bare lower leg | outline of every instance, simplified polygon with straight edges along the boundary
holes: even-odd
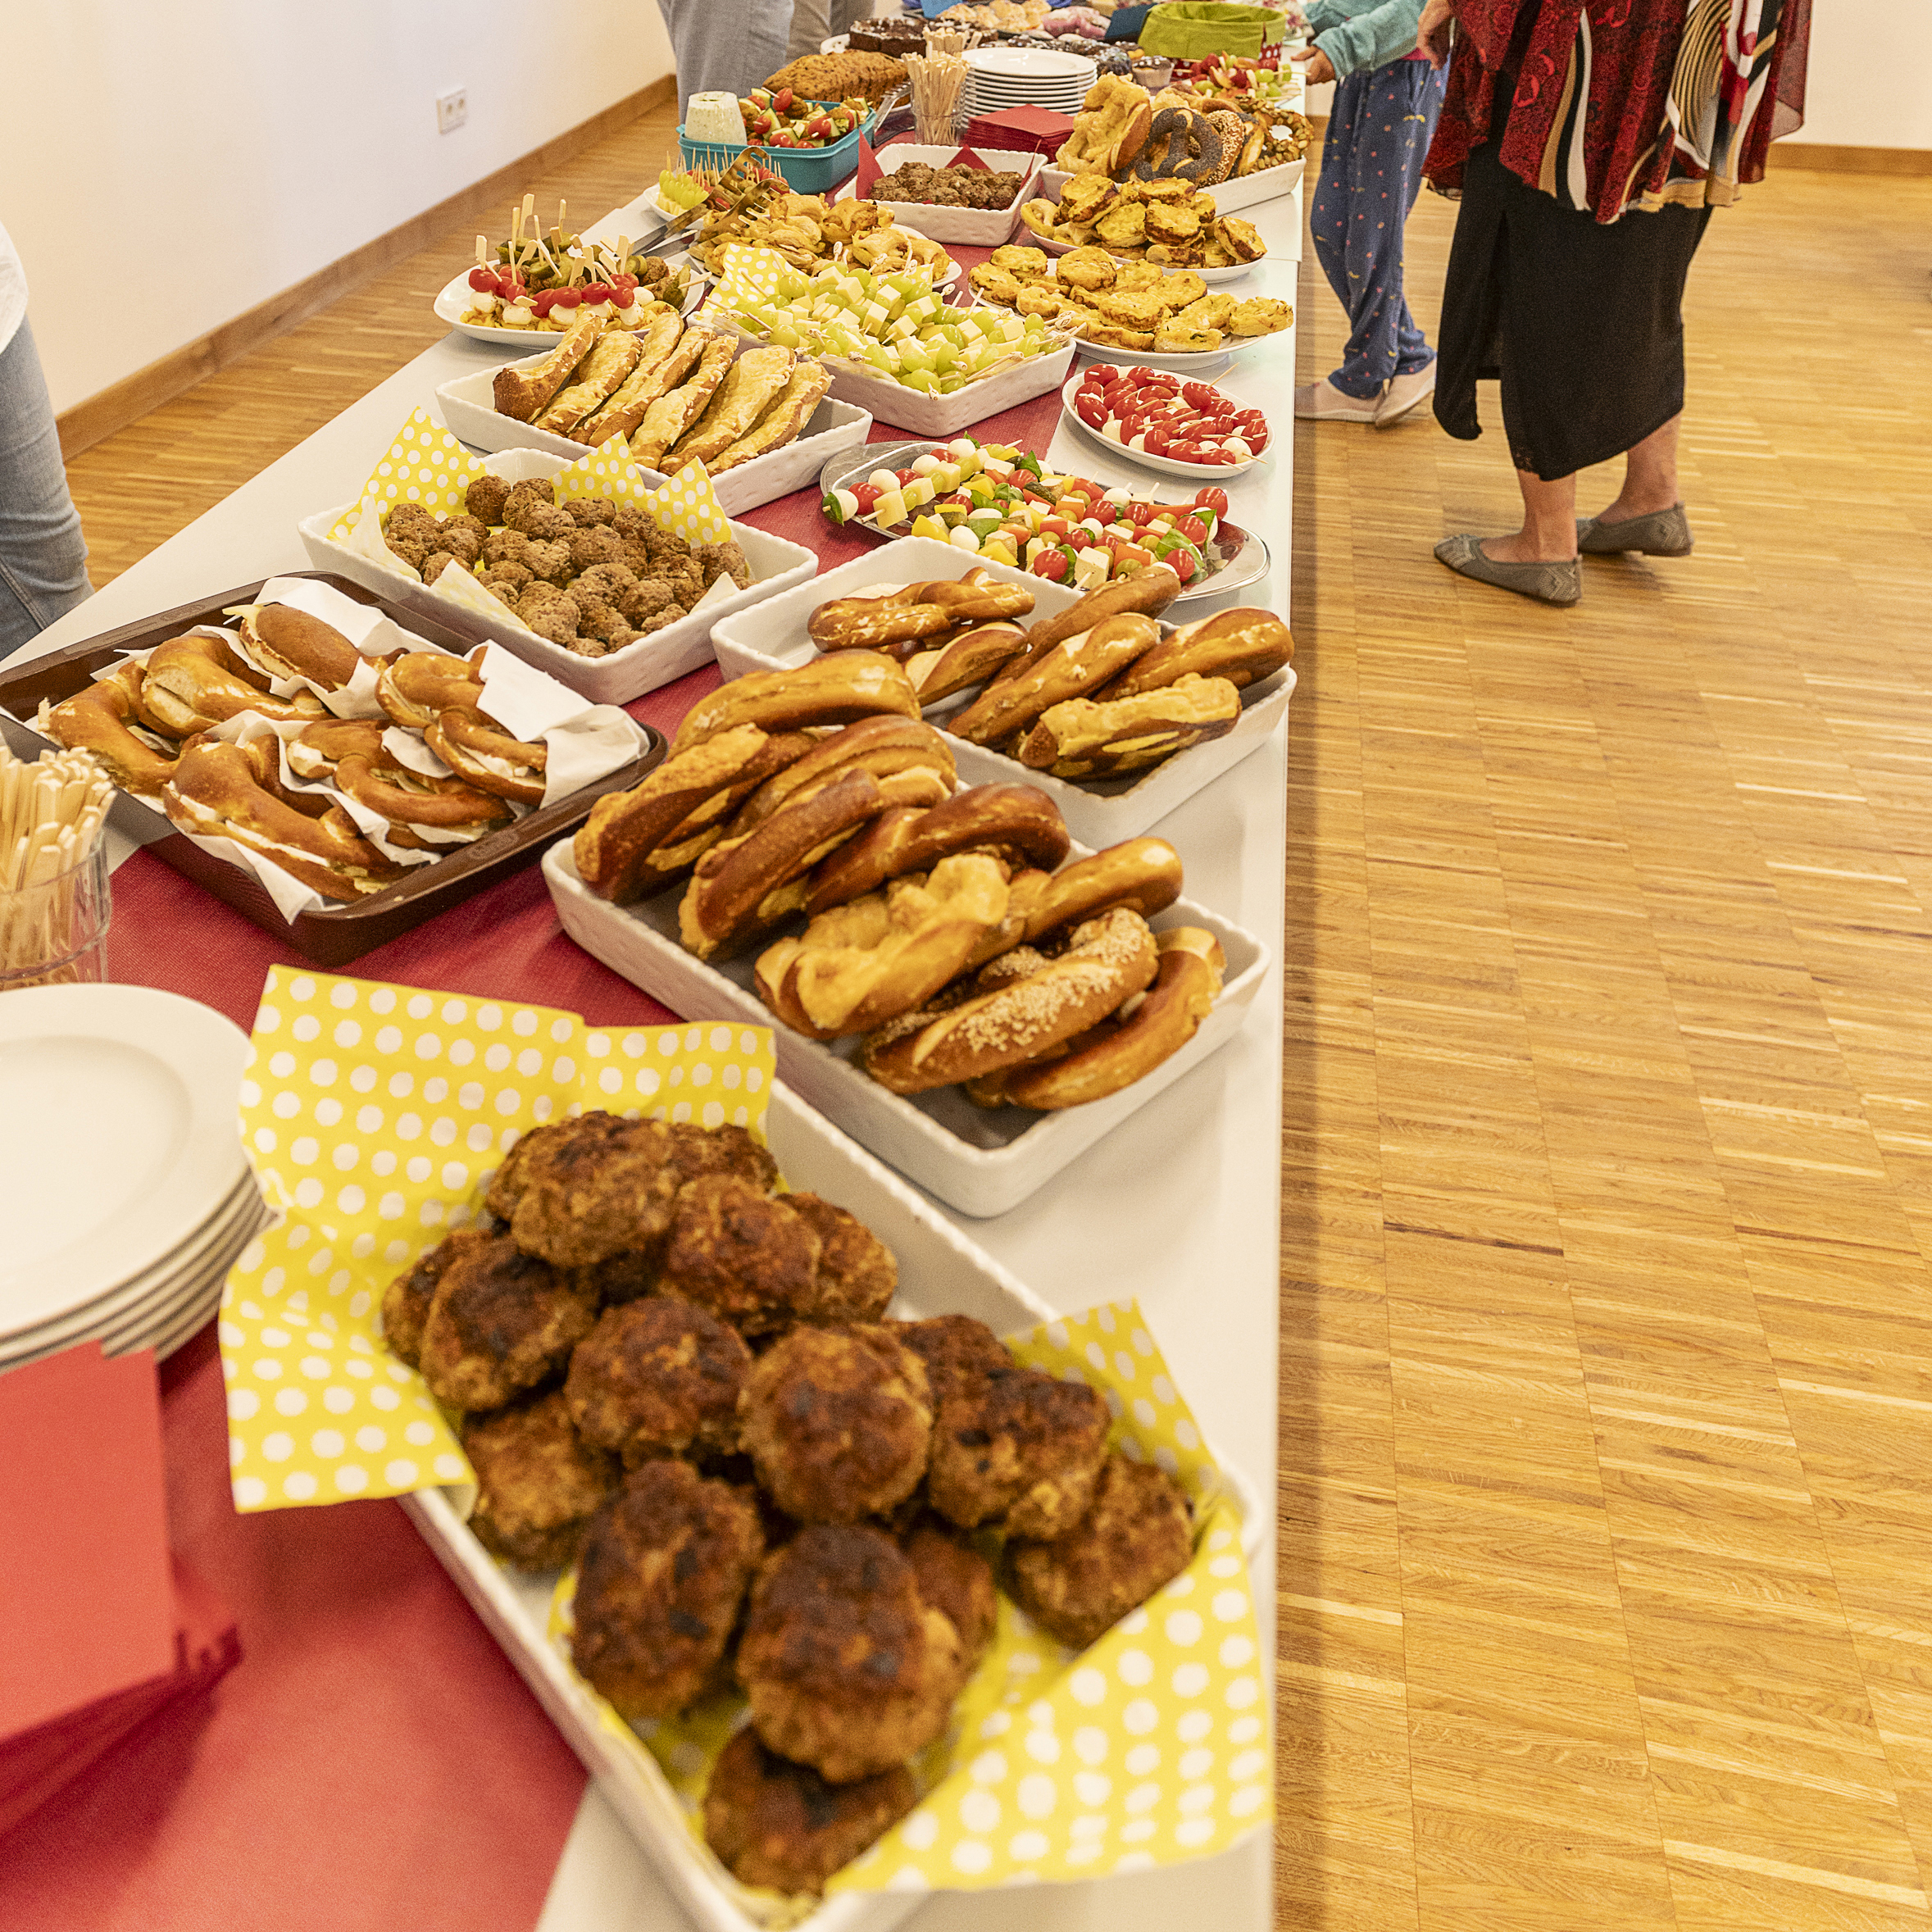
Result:
[[[1599,514],[1599,521],[1613,524],[1667,509],[1680,502],[1676,459],[1681,413],[1627,452],[1623,485],[1616,498]]]
[[[1516,472],[1525,510],[1522,530],[1511,536],[1484,539],[1482,552],[1493,561],[1506,562],[1574,560],[1578,553],[1575,525],[1575,480],[1574,475],[1547,482],[1526,471]]]

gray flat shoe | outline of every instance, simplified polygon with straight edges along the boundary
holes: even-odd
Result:
[[[1680,502],[1667,509],[1608,525],[1594,517],[1578,520],[1577,528],[1580,552],[1593,554],[1638,553],[1661,557],[1682,557],[1691,553],[1694,542],[1683,503]]]
[[[1480,537],[1462,533],[1444,539],[1434,550],[1437,559],[1455,571],[1472,580],[1554,605],[1569,606],[1579,602],[1581,592],[1580,566],[1575,560],[1507,562],[1490,559],[1481,551]]]

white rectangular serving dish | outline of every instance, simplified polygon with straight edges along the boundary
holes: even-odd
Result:
[[[300,521],[298,530],[314,567],[343,575],[405,608],[430,618],[448,618],[454,611],[521,657],[597,703],[624,704],[712,661],[711,630],[717,619],[809,580],[818,566],[814,552],[734,520],[730,526],[754,579],[751,586],[702,607],[638,643],[603,657],[584,657],[533,633],[509,618],[493,626],[487,608],[441,593],[399,566],[394,571],[328,534],[353,504],[329,509]],[[512,483],[534,477],[551,477],[567,466],[566,459],[549,452],[520,447],[486,457],[483,467]]]
[[[970,150],[994,171],[1018,173],[1022,178],[1020,190],[1007,209],[981,210],[943,207],[930,203],[893,201],[876,195],[871,198],[889,210],[896,223],[941,243],[992,248],[1010,241],[1019,225],[1021,207],[1030,195],[1043,158],[1035,152],[977,148]],[[936,168],[948,163],[958,147],[894,143],[879,151],[877,157],[883,175],[891,175],[908,161],[919,161]],[[849,199],[857,194],[856,178],[834,198]]]
[[[1082,784],[1029,769],[1000,753],[948,734],[960,776],[967,783],[1022,783],[1036,786],[1052,798],[1076,840],[1098,849],[1141,834],[1261,745],[1286,715],[1296,680],[1292,665],[1241,692],[1243,712],[1232,731],[1139,773]],[[1016,568],[979,559],[934,539],[906,537],[766,601],[752,611],[721,620],[713,630],[713,648],[724,679],[803,666],[819,655],[805,628],[811,610],[834,597],[854,594],[870,584],[957,578],[975,564],[1002,580],[1025,584],[1035,593],[1034,616],[1050,616],[1076,601],[1080,593]],[[975,693],[932,707],[927,718],[944,730],[947,718],[971,702]]]
[[[580,946],[685,1020],[772,1026],[780,1075],[807,1102],[866,1148],[962,1213],[979,1219],[998,1216],[1016,1206],[1108,1132],[1233,1037],[1266,974],[1269,951],[1256,937],[1184,897],[1149,922],[1157,930],[1190,925],[1211,930],[1224,948],[1227,968],[1222,996],[1189,1043],[1143,1078],[1102,1100],[1050,1114],[978,1108],[956,1087],[909,1097],[895,1094],[866,1075],[855,1063],[859,1040],[813,1041],[775,1021],[752,989],[757,947],[721,964],[707,964],[684,949],[677,934],[682,883],[631,906],[619,907],[590,893],[575,868],[572,840],[552,845],[542,864],[565,930]]]
[[[872,421],[866,411],[828,395],[819,405],[800,436],[789,444],[711,477],[713,490],[727,516],[737,516],[816,481],[825,463],[845,448],[864,445]],[[496,370],[480,371],[440,386],[436,392],[445,425],[466,445],[490,453],[516,448],[539,449],[574,462],[587,453],[587,445],[499,413],[493,402]],[[517,369],[533,368],[544,358],[538,355],[507,366]],[[660,480],[665,473],[639,465],[641,474]]]
[[[738,1905],[727,1876],[693,1838],[675,1794],[654,1761],[626,1752],[604,1727],[587,1689],[547,1638],[552,1583],[503,1568],[477,1543],[445,1490],[428,1490],[401,1498],[420,1532],[633,1834],[667,1888],[703,1932],[757,1932],[757,1924]],[[774,1083],[766,1124],[770,1146],[789,1186],[814,1191],[856,1215],[894,1252],[900,1270],[897,1314],[967,1313],[1006,1335],[1052,1320],[1054,1311],[780,1083]],[[892,1932],[928,1894],[880,1893],[835,1898],[795,1922],[816,1932]],[[1216,1453],[1227,1493],[1241,1517],[1243,1548],[1251,1565],[1259,1561],[1266,1521],[1250,1481]]]
[[[1302,182],[1306,166],[1305,157],[1210,185],[1205,191],[1214,198],[1217,214],[1234,214],[1294,192]],[[1050,167],[1041,170],[1037,191],[1045,198],[1057,202],[1065,185],[1074,176],[1068,171]]]

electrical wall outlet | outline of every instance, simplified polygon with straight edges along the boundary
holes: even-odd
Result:
[[[466,121],[467,107],[466,88],[457,88],[439,96],[436,101],[439,134],[448,134],[463,126]]]

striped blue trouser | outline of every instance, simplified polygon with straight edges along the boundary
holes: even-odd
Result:
[[[1434,355],[1407,307],[1402,280],[1403,228],[1422,182],[1422,166],[1443,98],[1447,69],[1435,70],[1425,61],[1405,59],[1343,77],[1337,85],[1323,148],[1321,175],[1309,219],[1315,252],[1328,280],[1350,317],[1351,332],[1342,366],[1329,378],[1337,390],[1360,400],[1375,397],[1389,378],[1425,368]]]

